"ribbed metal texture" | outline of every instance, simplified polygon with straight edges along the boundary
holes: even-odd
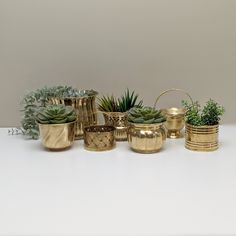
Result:
[[[80,139],[83,138],[83,131],[84,127],[94,125],[98,124],[97,123],[97,114],[96,105],[95,101],[96,95],[92,96],[81,97],[61,98],[51,98],[51,102],[54,104],[63,104],[65,105],[74,107],[76,111],[77,117],[76,131],[75,136],[76,134],[76,139]]]
[[[157,124],[142,124],[130,123],[128,127],[128,141],[132,150],[142,153],[151,153],[158,152],[162,147],[166,138],[166,132],[163,123]]]
[[[187,124],[186,123],[185,136],[185,147],[188,149],[196,151],[213,151],[217,149],[218,149],[218,139],[219,125],[207,126],[194,126]]]

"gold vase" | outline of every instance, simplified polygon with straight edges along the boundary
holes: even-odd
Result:
[[[113,126],[97,125],[95,126],[90,126],[85,128],[84,131],[84,143],[85,149],[92,151],[104,151],[112,149],[115,147],[115,129]]]
[[[64,149],[70,147],[73,143],[75,137],[75,133],[76,121],[73,122],[60,124],[38,124],[39,126],[40,135],[43,145],[47,148],[53,150],[59,150]]]
[[[165,126],[167,130],[167,137],[170,138],[174,139],[183,137],[182,133],[181,135],[181,130],[183,129],[185,124],[184,117],[185,113],[185,109],[181,108],[170,108],[168,109],[161,109],[162,113],[166,118]]]
[[[128,120],[127,113],[125,112],[102,112],[104,117],[105,123],[105,125],[112,126],[116,128],[115,133],[115,137],[116,141],[126,141],[127,139],[127,130]]]
[[[76,139],[82,139],[83,137],[83,131],[84,127],[94,125],[98,124],[97,123],[97,113],[95,100],[98,93],[95,90],[92,95],[80,97],[69,97],[63,98],[57,97],[51,98],[51,103],[56,104],[63,104],[67,106],[71,106],[74,107],[77,115],[77,120],[75,136],[76,136]],[[87,89],[82,92],[86,93]]]
[[[188,124],[186,124],[185,135],[185,147],[188,149],[195,151],[213,151],[217,149],[218,149],[218,137],[219,125],[203,126],[195,126]]]
[[[184,117],[185,113],[185,109],[172,107],[172,108],[165,109],[161,109],[162,112],[164,116],[165,115],[167,120],[166,121],[165,126],[167,130],[167,137],[170,138],[174,139],[183,137],[182,133],[181,135],[181,130],[183,129],[185,124]],[[191,97],[188,93],[181,89],[173,88],[171,88],[161,93],[156,99],[155,104],[154,102],[154,107],[156,107],[156,105],[160,98],[164,95],[170,92],[179,92],[184,93],[190,100],[192,104],[193,102],[193,101]]]
[[[129,123],[128,130],[128,141],[131,148],[133,150],[136,152],[143,153],[154,153],[159,151],[162,147],[166,138],[166,132],[163,123],[153,124],[145,124]]]

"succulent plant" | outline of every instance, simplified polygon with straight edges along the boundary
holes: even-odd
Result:
[[[134,107],[128,111],[128,121],[134,123],[150,124],[159,123],[166,121],[165,115],[164,117],[161,112],[161,111],[154,109],[156,108],[148,107],[144,107],[140,108],[138,107]]]
[[[197,126],[210,125],[217,125],[219,122],[221,117],[224,113],[225,110],[223,106],[221,106],[216,102],[211,99],[206,102],[206,103],[202,110],[200,105],[197,101],[193,103],[189,103],[186,101],[182,101],[182,103],[186,110],[185,117],[186,122],[189,124]]]
[[[65,106],[61,104],[57,105],[53,104],[54,105],[49,105],[40,109],[36,116],[36,119],[39,123],[44,124],[57,124],[68,123],[76,120],[76,114],[74,108],[69,106]]]
[[[142,101],[137,102],[138,96],[134,91],[130,92],[128,88],[125,93],[119,98],[115,98],[113,95],[109,96],[104,96],[98,99],[99,103],[98,104],[98,108],[100,111],[109,112],[125,112],[129,110],[134,107],[141,107],[143,102]]]

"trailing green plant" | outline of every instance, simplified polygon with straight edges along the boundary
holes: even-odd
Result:
[[[135,94],[135,91],[130,92],[128,88],[120,98],[115,98],[112,94],[111,96],[107,95],[108,96],[102,96],[102,97],[98,99],[98,108],[100,111],[109,112],[125,112],[129,110],[134,107],[142,107],[142,105],[143,101],[137,101],[138,99],[138,94]]]
[[[166,121],[166,117],[158,110],[152,107],[144,107],[140,108],[138,107],[134,107],[128,111],[128,121],[134,123],[152,124],[156,123],[160,123]]]
[[[36,115],[36,121],[41,124],[57,124],[68,123],[76,120],[76,114],[74,108],[70,106],[66,106],[61,104],[51,104],[53,105],[48,105],[45,107],[40,108]]]
[[[202,109],[198,101],[192,102],[194,103],[190,103],[187,101],[182,101],[182,103],[186,110],[185,117],[185,121],[189,124],[196,126],[213,125],[217,125],[225,111],[224,107],[220,105],[215,101],[211,99],[209,99],[206,103]]]
[[[73,88],[70,86],[56,86],[52,87],[43,87],[43,88],[32,91],[25,95],[21,103],[23,116],[21,122],[22,127],[18,129],[18,128],[12,129],[14,130],[9,130],[9,134],[18,134],[20,133],[31,139],[38,139],[39,135],[39,130],[38,125],[36,121],[35,116],[38,111],[41,107],[45,107],[50,102],[50,98],[53,97],[59,97],[63,98],[68,97],[81,97],[90,96],[95,94],[97,93],[93,90],[80,90]]]

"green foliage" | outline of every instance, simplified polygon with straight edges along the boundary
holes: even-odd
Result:
[[[100,111],[109,112],[125,112],[129,110],[134,107],[142,107],[142,100],[138,102],[137,103],[138,96],[139,95],[134,93],[136,92],[132,91],[131,94],[128,88],[125,93],[119,98],[115,98],[113,95],[109,96],[104,96],[98,99],[98,108]]]
[[[193,103],[189,103],[186,101],[182,101],[182,103],[186,110],[185,117],[186,122],[189,124],[197,126],[210,125],[214,125],[218,124],[222,115],[224,114],[225,110],[223,106],[221,106],[216,102],[211,99],[206,102],[206,103],[202,110],[200,105],[197,101],[192,104]]]
[[[160,123],[166,121],[166,118],[162,115],[161,111],[154,109],[156,108],[148,107],[141,107],[143,108],[134,107],[128,111],[128,121],[134,123],[152,124],[156,123]]]
[[[44,107],[48,104],[51,97],[79,97],[90,96],[96,94],[96,92],[92,90],[81,90],[75,89],[70,86],[56,86],[52,87],[46,87],[30,92],[24,96],[24,97],[21,103],[22,107],[22,109],[23,117],[21,122],[22,126],[21,130],[23,134],[32,139],[38,139],[39,135],[39,131],[37,122],[36,121],[35,116],[40,108]],[[12,134],[16,134],[18,132],[12,132]]]
[[[36,115],[36,121],[37,121],[42,124],[57,124],[68,123],[76,120],[76,114],[74,108],[70,106],[66,106],[61,104],[57,105],[53,104],[54,105],[48,105],[45,107],[40,108],[40,109]]]

